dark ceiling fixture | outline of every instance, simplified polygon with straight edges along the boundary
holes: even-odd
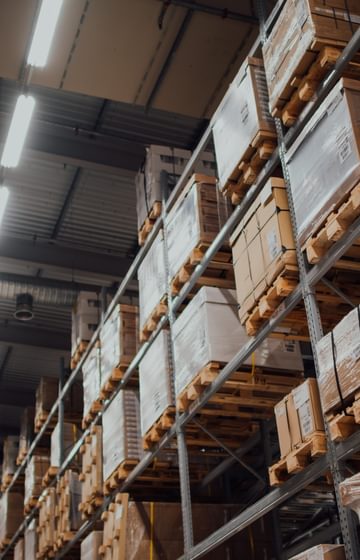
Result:
[[[27,293],[22,294],[18,294],[16,298],[16,309],[14,313],[14,317],[21,321],[28,321],[34,318],[33,307],[33,297]]]

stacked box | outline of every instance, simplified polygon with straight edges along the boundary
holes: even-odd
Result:
[[[307,379],[304,383],[294,389],[274,407],[281,458],[285,458],[291,451],[312,437],[316,432],[320,432],[324,433],[324,422],[321,409],[319,390],[316,379]]]
[[[333,89],[288,151],[286,156],[290,177],[296,217],[298,238],[301,245],[323,224],[330,213],[360,180],[360,138],[358,125],[360,117],[360,82],[345,80],[341,80]]]
[[[101,362],[100,357],[100,348],[97,343],[90,351],[82,366],[83,382],[83,399],[84,397],[83,413],[84,419],[89,413],[93,407],[94,403],[99,399],[101,387],[101,371],[100,366]]]
[[[14,549],[14,560],[26,560],[25,556],[24,555],[24,539],[22,538],[17,541],[17,542]]]
[[[309,67],[316,58],[323,45],[331,45],[344,44],[352,37],[359,25],[360,7],[357,0],[297,0],[287,0],[285,5],[268,37],[263,49],[263,56],[269,92],[269,98],[270,108],[273,113],[282,108],[295,89],[295,78],[299,79],[306,73]]]
[[[103,537],[103,531],[92,531],[81,543],[81,560],[101,560],[101,557],[99,553],[99,549],[102,543]]]
[[[24,501],[25,506],[29,504],[30,506],[36,504],[31,504],[31,500],[36,500],[41,494],[43,489],[42,486],[42,480],[48,469],[50,465],[49,457],[43,456],[33,455],[27,465],[25,471]]]
[[[137,325],[138,309],[136,306],[117,304],[115,308],[102,327],[100,333],[100,360],[101,382],[102,386],[111,377],[115,368],[122,366],[127,366],[131,362],[137,351]]]
[[[200,370],[210,362],[228,363],[241,348],[248,343],[250,339],[246,334],[237,317],[237,304],[235,291],[209,287],[202,287],[175,322],[173,329],[174,345],[175,377],[175,392],[178,397]],[[260,367],[278,371],[297,372],[303,371],[303,366],[300,349],[298,343],[292,341],[287,343],[277,339],[266,339],[255,352],[255,356],[248,359],[243,365]]]
[[[84,443],[80,450],[82,457],[82,470],[80,479],[82,484],[82,506],[81,510],[86,518],[89,509],[89,513],[92,513],[92,504],[96,507],[102,503],[103,487],[102,451],[102,426],[94,426],[90,435],[86,438]]]
[[[101,319],[101,314],[99,294],[93,292],[81,291],[78,295],[77,300],[72,310],[72,344],[71,353],[73,356],[79,346],[83,342],[89,342]]]
[[[80,432],[76,424],[64,422],[63,427],[63,442],[64,458],[66,458],[69,453],[74,445],[77,441],[80,436]],[[51,435],[51,446],[50,463],[51,467],[60,467],[62,462],[60,456],[60,425],[58,422]]]
[[[16,460],[18,455],[19,445],[19,436],[8,436],[4,438],[3,449],[2,477],[2,485],[6,487],[9,483],[12,477],[16,470]]]
[[[37,556],[36,557],[37,551],[37,538],[36,521],[34,518],[27,527],[24,533],[24,544],[25,560],[36,560]]]
[[[174,405],[174,397],[169,364],[169,332],[163,329],[156,338],[140,363],[139,370],[140,392],[141,433],[143,437],[152,426],[169,407]]]
[[[20,429],[19,444],[19,450],[17,460],[17,464],[20,464],[24,458],[27,454],[29,448],[34,437],[34,425],[35,409],[32,407],[28,407],[23,410],[21,417]]]
[[[139,323],[140,331],[143,329],[147,320],[157,304],[166,298],[167,291],[167,282],[164,255],[164,244],[163,231],[161,230],[156,237],[152,245],[138,269],[139,293]]]
[[[327,413],[342,407],[343,402],[349,403],[360,386],[360,313],[359,308],[355,308],[338,323],[335,328],[318,342],[316,347],[320,373],[318,379],[321,398],[324,412]]]
[[[272,138],[276,136],[274,122],[268,110],[268,92],[263,64],[261,60],[247,57],[230,86],[222,104],[216,112],[213,119],[213,136],[220,183],[223,190],[230,184],[238,180],[240,175],[239,163],[243,161],[249,161],[257,146],[256,137],[262,132],[264,138]]]
[[[322,544],[311,548],[304,552],[291,558],[291,560],[345,560],[345,553],[343,545]]]
[[[81,484],[78,473],[71,470],[66,470],[64,474],[59,480],[56,487],[56,542],[62,542],[64,545],[67,539],[66,535],[79,529],[81,525],[81,514],[79,510],[79,506],[81,502]]]
[[[53,552],[56,539],[56,491],[55,487],[49,487],[45,492],[41,499],[39,512],[38,531],[37,530],[38,536],[37,549],[38,551],[37,558],[44,559],[53,556]]]
[[[23,519],[23,497],[22,493],[5,491],[0,498],[0,546],[6,544],[6,540],[11,538],[15,533],[19,527]]]
[[[343,506],[348,507],[354,511],[355,511],[360,520],[360,473],[358,473],[353,476],[344,480],[344,481],[340,483],[339,487],[341,502]]]
[[[177,201],[166,217],[166,223],[168,238],[169,273],[171,280],[178,273],[180,269],[188,260],[193,250],[201,245],[206,246],[212,243],[226,221],[230,212],[228,203],[219,193],[214,178],[194,175],[189,182],[187,187]]]
[[[140,428],[140,416],[138,395],[136,391],[126,389],[118,392],[117,394],[103,414],[103,472],[104,480],[107,480],[117,467],[127,460],[139,460],[142,454]]]
[[[266,185],[232,235],[230,241],[232,248],[237,296],[240,307],[240,318],[243,323],[246,319],[249,312],[285,268],[289,270],[288,275],[296,275],[297,266],[296,251],[286,190],[283,179],[277,178],[270,178]]]

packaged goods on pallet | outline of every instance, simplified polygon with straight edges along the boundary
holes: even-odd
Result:
[[[71,354],[73,362],[71,366],[75,367],[97,327],[101,317],[100,301],[99,294],[92,292],[83,291],[78,294],[77,300],[72,310],[72,341]]]
[[[291,560],[345,560],[345,553],[343,545],[322,544],[311,548],[304,552],[291,558]]]
[[[43,491],[42,482],[43,478],[49,469],[50,463],[49,457],[43,456],[33,455],[27,465],[25,471],[24,500],[25,512],[28,513],[37,503],[39,497]]]
[[[81,560],[100,560],[101,558],[99,553],[99,549],[102,543],[103,537],[103,531],[92,531],[81,543]]]
[[[21,417],[20,426],[19,445],[19,449],[17,458],[16,463],[20,464],[27,454],[29,448],[34,437],[34,425],[35,409],[32,407],[28,407],[23,410]]]
[[[135,355],[137,350],[138,328],[137,322],[138,316],[138,307],[130,305],[118,304],[106,321],[101,329],[100,336],[100,358],[101,384],[105,392],[111,392],[111,383],[116,383],[122,378],[123,374]]]
[[[82,484],[82,490],[81,505],[80,509],[84,518],[88,517],[102,504],[103,498],[103,481],[102,458],[102,426],[94,426],[91,431],[91,434],[87,436],[84,443],[80,449],[82,457],[82,467],[81,474],[79,478]]]
[[[296,215],[298,237],[301,245],[307,248],[307,252],[310,262],[316,262],[321,254],[322,244],[314,245],[317,235],[321,233],[321,228],[328,225],[331,230],[328,232],[330,241],[323,249],[327,250],[331,243],[341,236],[340,225],[346,230],[346,223],[350,223],[360,214],[356,204],[351,213],[349,208],[344,215],[340,214],[341,206],[349,197],[351,192],[360,180],[360,137],[358,133],[358,123],[360,111],[360,82],[353,80],[341,80],[333,89],[306,126],[287,153],[287,160]],[[327,224],[328,216],[331,223]]]
[[[249,334],[253,336],[256,325],[269,316],[281,302],[282,298],[292,291],[297,283],[298,272],[296,254],[288,202],[285,185],[283,179],[277,178],[270,178],[266,185],[232,235],[230,241],[232,248],[237,295],[240,306],[239,316],[242,324],[246,324]]]
[[[343,506],[348,507],[354,511],[355,511],[360,520],[360,473],[358,473],[353,476],[344,480],[339,486],[340,496],[341,502]]]
[[[194,174],[166,218],[166,224],[168,236],[168,247],[169,269],[172,293],[176,294],[187,280],[193,270],[228,218],[230,211],[228,203],[220,194],[212,177],[198,176]],[[226,242],[222,251],[218,252],[210,263],[201,280],[201,284],[212,285],[228,288],[233,286],[233,271],[230,252]]]
[[[320,83],[339,56],[342,48],[355,32],[359,25],[360,7],[357,0],[339,0],[335,3],[331,0],[287,0],[287,1],[263,48],[264,63],[269,91],[270,109],[273,115],[282,116],[284,123],[288,126],[292,125],[306,102],[310,100]]]
[[[19,527],[23,519],[23,493],[5,491],[0,498],[0,550],[8,543]]]
[[[175,389],[178,400],[190,384],[196,386],[198,395],[202,384],[202,371],[206,371],[206,366],[211,365],[211,371],[204,381],[204,388],[208,383],[207,379],[215,370],[220,371],[222,364],[228,363],[240,349],[248,343],[249,339],[239,321],[237,315],[237,304],[235,291],[209,287],[202,287],[175,322],[173,329],[175,369]],[[272,339],[266,339],[255,352],[243,365],[251,369],[259,368],[288,373],[290,377],[295,374],[292,385],[283,388],[285,394],[300,381],[296,375],[304,370],[298,343]],[[277,383],[281,382],[278,378]]]
[[[215,114],[213,125],[213,134],[220,184],[223,192],[232,198],[234,203],[239,202],[249,186],[253,183],[258,173],[276,147],[276,135],[274,122],[268,110],[268,92],[263,64],[261,60],[253,58],[247,58],[229,88],[223,102]]]
[[[64,457],[66,457],[80,436],[80,432],[76,424],[64,422],[62,431],[63,437],[63,447]],[[62,463],[60,455],[61,451],[60,444],[60,424],[58,423],[52,433],[51,438],[51,448],[50,463],[52,467],[60,467]]]
[[[167,427],[173,422],[174,414],[174,396],[170,372],[168,350],[169,352],[169,335],[166,330],[162,330],[156,338],[142,360],[139,367],[140,381],[140,402],[141,424],[141,433],[143,437],[154,427],[156,434],[156,439],[160,439],[161,433],[161,429]],[[151,441],[151,434],[149,434],[150,439]]]
[[[26,560],[24,554],[24,539],[22,538],[18,540],[14,548],[14,560]]]
[[[34,518],[30,523],[25,530],[24,535],[24,544],[25,560],[36,560],[37,556],[37,532],[36,521]]]
[[[16,464],[16,460],[18,455],[19,445],[19,436],[8,436],[4,438],[3,449],[2,477],[2,486],[4,489],[9,485],[14,474],[17,468]]]
[[[141,456],[142,450],[141,446],[140,425],[139,402],[137,391],[126,389],[119,392],[104,412],[103,417],[103,472],[104,480],[108,479],[115,470],[124,463],[129,462],[137,462]]]
[[[59,380],[54,377],[42,377],[36,391],[35,426],[35,432],[39,432],[42,426],[45,422],[59,394]],[[73,383],[64,400],[64,403],[66,419],[77,421],[81,418],[83,407],[83,393],[82,384],[80,381]],[[51,419],[48,429],[49,433],[54,429],[57,421],[57,413]]]
[[[37,558],[41,559],[46,559],[53,556],[56,535],[55,531],[56,495],[56,491],[55,487],[46,488],[45,494],[41,498],[39,513],[38,527],[37,531],[38,535],[37,550]]]
[[[142,341],[148,338],[162,316],[166,313],[167,309],[166,297],[167,293],[167,282],[165,266],[163,230],[160,230],[138,270],[139,292],[139,316],[140,340]]]
[[[85,427],[95,416],[102,406],[100,401],[101,381],[100,358],[100,348],[97,343],[90,351],[82,366],[83,382],[83,396],[84,400],[83,411],[83,426]]]
[[[81,502],[81,485],[78,473],[71,470],[66,470],[64,474],[59,480],[56,486],[56,506],[55,510],[56,522],[55,528],[56,530],[56,545],[57,549],[61,549],[66,543],[74,537],[74,535],[81,525],[81,514],[79,510],[79,505]]]

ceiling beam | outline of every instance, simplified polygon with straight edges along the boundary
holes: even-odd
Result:
[[[131,264],[132,260],[128,258],[114,256],[101,253],[96,253],[79,249],[48,240],[29,240],[0,235],[0,257],[5,258],[20,260],[36,266],[50,266],[66,268],[74,271],[79,271],[102,275],[109,277],[115,282],[124,277]]]
[[[86,283],[61,280],[43,277],[18,274],[4,272],[0,272],[0,283],[2,282],[18,284],[22,286],[30,285],[38,287],[50,288],[56,290],[67,290],[76,293],[80,291],[94,291],[100,293],[103,286],[95,283]],[[116,289],[107,288],[108,292],[113,293]]]
[[[19,344],[67,351],[70,352],[71,344],[71,338],[70,333],[51,331],[31,326],[16,326],[3,323],[0,327],[0,341],[11,344]]]

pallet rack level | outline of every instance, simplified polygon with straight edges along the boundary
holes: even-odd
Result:
[[[163,448],[167,446],[173,437],[181,435],[186,425],[219,389],[229,377],[301,300],[304,295],[313,298],[311,289],[360,235],[360,217],[348,230],[341,240],[336,243],[319,264],[303,272],[299,286],[286,299],[275,316],[271,317],[254,338],[249,341],[223,369],[217,378],[187,412],[179,415],[174,425],[162,439],[153,451],[147,453],[117,491],[125,492]],[[200,558],[265,514],[273,510],[314,481],[330,467],[336,471],[340,462],[345,460],[360,449],[360,431],[345,441],[335,445],[328,454],[318,459],[303,471],[284,483],[281,487],[271,491],[203,541],[193,547],[192,540],[191,519],[185,519],[189,512],[183,508],[187,539],[185,553],[180,560]],[[266,181],[281,161],[280,154],[276,151],[244,198],[242,202],[235,210],[194,271],[189,281],[171,303],[171,314],[178,309],[221,245],[223,241],[246,212]],[[340,76],[342,69],[360,47],[360,29],[349,43],[330,76],[322,85],[313,106],[300,117],[299,122],[281,140],[282,149],[296,138],[322,100]],[[100,325],[78,365],[61,389],[59,395],[44,425],[32,444],[26,457],[14,475],[10,489],[23,472],[36,447],[58,409],[61,417],[61,404],[70,387],[80,373],[82,365],[98,337]],[[163,218],[159,218],[144,247],[140,250],[103,318],[102,324],[110,314],[124,293],[163,224]],[[210,123],[164,209],[165,214],[172,207],[195,163],[211,138],[213,128]],[[118,390],[123,389],[153,341],[169,319],[169,314],[160,321],[157,329],[140,350],[128,368]],[[112,499],[111,494],[105,501],[103,508],[98,510],[90,520],[84,523],[75,536],[54,558],[62,558],[93,526]],[[347,518],[340,515],[342,532],[347,552],[347,559],[359,558],[354,531]],[[179,462],[183,470],[182,483],[182,497],[189,500],[189,491],[185,441],[179,447]],[[312,342],[321,334],[315,306],[311,304],[307,309]],[[27,516],[7,547],[0,555],[0,559],[4,558],[36,514],[36,509]],[[76,444],[64,461],[56,477],[61,477],[90,431],[91,425]],[[101,416],[101,411],[93,423],[97,422]],[[109,405],[112,399],[108,399],[104,407]]]

